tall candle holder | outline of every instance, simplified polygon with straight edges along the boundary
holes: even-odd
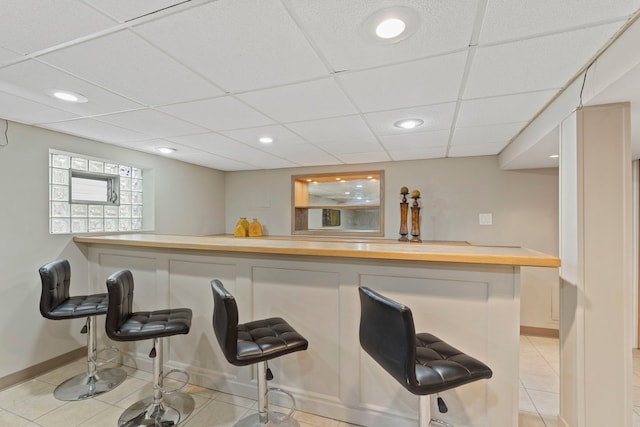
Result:
[[[411,207],[411,235],[413,236],[410,241],[414,243],[421,243],[422,241],[419,236],[420,236],[420,207],[418,203],[418,199],[420,198],[420,193],[418,190],[414,190],[411,194],[411,198],[414,200]]]
[[[400,232],[399,230],[400,238],[397,240],[406,242],[410,240],[407,238],[408,233],[407,224],[408,204],[406,196],[409,192],[408,187],[401,187],[400,193],[402,196],[402,200],[400,204]]]

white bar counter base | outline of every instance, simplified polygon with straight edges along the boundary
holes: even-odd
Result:
[[[519,283],[520,266],[557,267],[560,263],[558,258],[524,248],[479,246],[450,243],[401,243],[397,241],[268,237],[257,238],[209,237],[145,234],[76,236],[73,241],[82,246],[87,245],[91,291],[104,292],[106,277],[120,269],[131,269],[135,280],[134,310],[151,310],[167,307],[190,307],[194,311],[190,334],[166,338],[165,366],[167,371],[172,368],[187,369],[193,383],[217,390],[256,399],[256,390],[253,367],[233,367],[224,358],[212,329],[213,302],[209,282],[215,278],[221,280],[237,300],[241,322],[268,317],[283,317],[310,342],[308,350],[291,354],[269,362],[275,377],[268,386],[284,388],[295,396],[298,409],[360,425],[375,427],[414,427],[418,416],[418,398],[405,390],[360,349],[358,334],[360,310],[357,286],[367,286],[411,307],[418,332],[429,332],[490,366],[494,373],[492,378],[459,387],[441,394],[449,406],[449,413],[441,414],[433,407],[433,415],[457,426],[489,427],[518,425],[520,296]],[[151,342],[121,343],[124,362],[150,371],[149,353]]]

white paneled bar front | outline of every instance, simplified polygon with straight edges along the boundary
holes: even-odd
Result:
[[[473,383],[442,393],[449,407],[448,414],[439,414],[435,406],[432,413],[453,424],[477,427],[518,425],[519,287],[519,265],[558,267],[558,258],[521,248],[498,248],[464,245],[402,244],[384,241],[358,242],[277,238],[247,239],[145,235],[123,235],[95,237],[75,237],[77,244],[88,245],[89,277],[92,289],[103,290],[106,278],[119,268],[132,270],[135,281],[134,309],[150,310],[168,307],[191,307],[194,314],[192,328],[188,335],[167,338],[166,364],[168,368],[187,369],[194,383],[213,389],[255,399],[256,388],[251,367],[236,367],[227,363],[217,343],[211,324],[213,304],[209,282],[215,278],[221,280],[237,299],[241,322],[273,316],[283,317],[310,341],[308,350],[291,354],[269,362],[276,378],[269,385],[283,388],[295,396],[300,410],[365,426],[415,426],[418,415],[418,398],[402,388],[359,347],[358,334],[360,308],[357,287],[368,286],[412,308],[417,331],[433,333],[459,349],[487,363],[494,372],[493,378]],[[149,342],[122,344],[125,362],[149,370]]]

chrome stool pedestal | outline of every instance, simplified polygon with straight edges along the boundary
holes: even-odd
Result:
[[[87,359],[88,367],[87,372],[68,379],[56,387],[54,391],[54,397],[59,400],[66,401],[72,401],[81,400],[97,396],[111,390],[124,381],[127,375],[124,370],[117,368],[110,368],[98,370],[97,353],[97,337],[95,329],[96,320],[96,316],[88,316],[86,326],[88,336],[87,355]]]
[[[266,426],[299,427],[299,424],[292,416],[295,411],[295,401],[292,395],[282,390],[267,387],[267,380],[271,377],[268,373],[268,361],[256,362],[256,374],[258,390],[258,413],[252,414],[239,420],[233,427],[253,427]],[[286,414],[275,411],[269,408],[268,394],[273,391],[278,391],[288,396],[292,403],[292,409]]]
[[[163,344],[161,338],[155,338],[153,343],[155,351],[153,363],[153,381],[154,395],[139,401],[128,407],[119,418],[118,425],[120,427],[156,426],[160,427],[171,426],[176,426],[183,421],[193,412],[195,405],[194,399],[190,395],[177,391],[166,392],[163,387],[163,381],[164,377],[163,368]],[[188,379],[183,386],[188,382]]]

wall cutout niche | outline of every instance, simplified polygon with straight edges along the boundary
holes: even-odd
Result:
[[[292,234],[297,235],[354,236],[383,236],[383,179],[384,175],[383,171],[366,171],[364,172],[351,172],[336,174],[324,174],[298,175],[292,176],[292,198],[293,202],[292,223]]]

